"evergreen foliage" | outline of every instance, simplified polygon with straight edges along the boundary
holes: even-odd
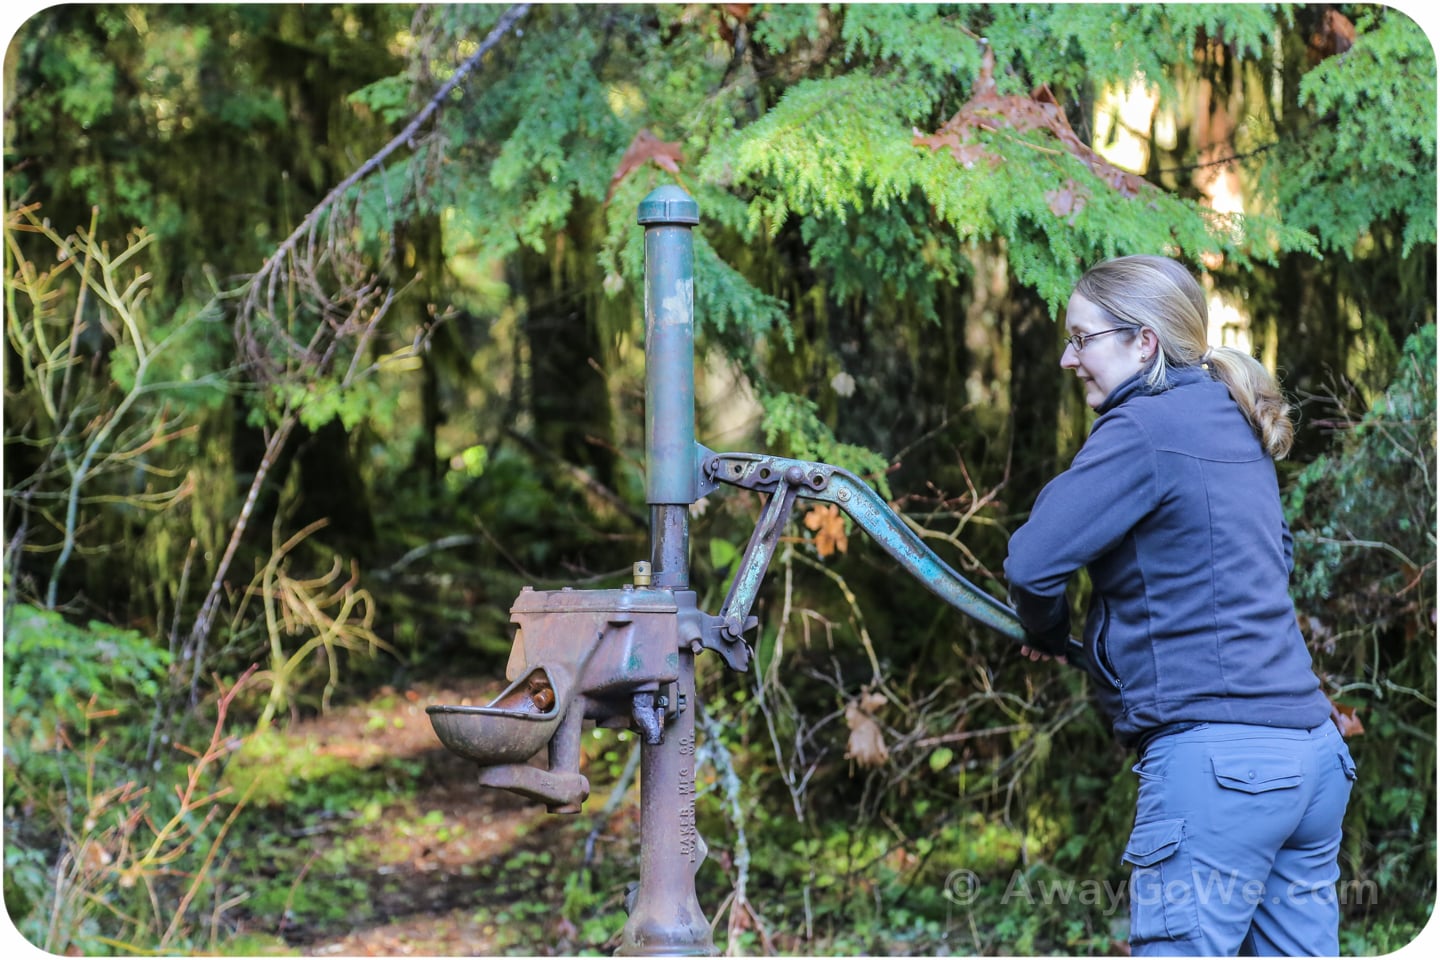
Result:
[[[1404,771],[1418,783],[1432,782],[1437,772],[1431,732],[1436,698],[1435,596],[1436,590],[1436,330],[1431,324],[1407,340],[1394,383],[1340,428],[1334,451],[1314,460],[1300,472],[1289,492],[1287,510],[1295,536],[1295,597],[1318,661],[1326,666],[1332,696],[1365,725],[1365,759],[1353,796],[1345,854],[1358,877],[1373,880],[1380,892],[1365,914],[1375,918],[1382,903],[1405,904],[1400,913],[1419,926],[1428,921],[1434,886],[1412,887],[1419,880],[1405,864],[1422,863],[1433,881],[1436,849],[1426,836],[1436,814],[1434,795],[1397,782],[1393,771]],[[1354,950],[1368,952],[1358,930]]]
[[[1375,11],[1361,18],[1355,26],[1360,36],[1354,49],[1325,60],[1303,76],[1299,86],[1300,103],[1310,109],[1315,124],[1300,141],[1282,143],[1269,173],[1288,222],[1313,232],[1327,250],[1351,257],[1374,223],[1392,218],[1402,224],[1402,255],[1408,255],[1419,245],[1434,244],[1436,229],[1436,66],[1434,48],[1422,29],[1403,13]]]
[[[676,182],[700,205],[694,257],[701,443],[833,462],[867,479],[944,560],[999,597],[1007,533],[1084,438],[1088,413],[1059,370],[1055,322],[1078,275],[1097,259],[1133,251],[1176,254],[1249,317],[1248,340],[1303,408],[1294,462],[1282,475],[1296,539],[1296,600],[1328,691],[1365,723],[1353,745],[1362,770],[1342,864],[1345,880],[1378,883],[1381,900],[1345,905],[1346,950],[1378,954],[1403,944],[1427,922],[1435,894],[1435,57],[1424,31],[1398,10],[1372,5],[992,4],[535,5],[524,11],[497,5],[53,6],[27,21],[7,54],[5,492],[6,904],[51,951],[222,949],[188,912],[203,889],[218,916],[295,907],[290,888],[239,905],[248,882],[209,871],[242,809],[185,805],[226,753],[225,710],[252,727],[323,709],[331,698],[424,674],[499,676],[510,649],[508,607],[520,586],[613,585],[645,554],[641,198]],[[1042,882],[1116,882],[1134,794],[1127,762],[1090,709],[1083,676],[1035,667],[902,575],[839,516],[799,508],[765,583],[753,673],[737,677],[701,657],[706,760],[699,811],[712,856],[699,874],[707,906],[729,899],[720,939],[737,952],[1110,954],[1125,934],[1123,904],[1015,901]],[[130,793],[98,824],[75,823],[87,776],[174,793],[188,839],[169,875],[154,861],[81,873],[72,853],[143,821]],[[718,605],[756,520],[755,499],[722,490],[693,510],[694,580],[706,610]],[[613,902],[576,884],[564,910],[601,950]],[[1111,161],[1099,122],[1145,145],[1141,170]],[[1145,129],[1122,129],[1118,92],[1154,98]],[[153,751],[214,736],[189,773]],[[1245,211],[1218,211],[1207,194],[1217,177],[1232,177]],[[849,747],[858,728],[887,747],[872,767]],[[107,754],[102,735],[145,750]]]

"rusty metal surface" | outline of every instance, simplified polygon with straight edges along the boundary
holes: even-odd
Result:
[[[615,696],[628,703],[630,693],[675,680],[678,667],[677,603],[671,591],[627,586],[616,590],[596,590],[522,591],[512,608],[511,620],[518,626],[506,675],[515,678],[542,664],[575,679],[577,691],[596,701]]]
[[[667,728],[663,743],[641,746],[641,816],[640,877],[616,954],[624,956],[707,956],[716,954],[709,924],[695,894],[695,875],[705,857],[705,846],[695,823],[695,700],[693,655],[684,651],[674,693],[677,709]]]
[[[654,586],[680,590],[689,587],[689,516],[688,505],[654,505],[651,510],[651,576]]]
[[[513,682],[486,706],[436,705],[426,709],[436,733],[446,748],[482,766],[480,783],[545,802],[552,813],[577,813],[589,792],[588,781],[579,773],[581,725],[586,718],[608,725],[625,725],[641,720],[637,727],[652,740],[662,735],[665,701],[655,702],[662,689],[678,680],[682,621],[674,592],[628,586],[612,590],[523,590],[511,608],[517,629],[507,673]],[[548,745],[548,768],[526,763]],[[648,696],[651,713],[637,716],[637,697]],[[682,600],[685,610],[694,611],[693,593]]]
[[[639,220],[646,228],[646,451],[647,501],[651,506],[651,578],[655,587],[677,592],[674,640],[668,649],[680,657],[675,681],[655,691],[636,691],[635,717],[647,736],[641,748],[641,873],[617,954],[640,956],[715,955],[710,928],[696,898],[694,877],[704,853],[695,822],[694,649],[712,627],[694,608],[693,593],[689,592],[689,505],[695,501],[693,239],[689,228],[698,221],[698,209],[682,189],[670,185],[654,191],[641,205]]]
[[[578,814],[589,793],[589,780],[578,771],[583,719],[583,710],[573,709],[566,713],[548,745],[549,768],[517,763],[483,766],[477,781],[483,786],[505,789],[545,803],[549,812],[560,814]]]
[[[561,721],[561,713],[550,674],[544,667],[537,667],[515,681],[487,706],[439,705],[427,707],[427,712],[438,738],[453,753],[486,764],[522,762],[533,756],[550,741]]]
[[[584,800],[589,796],[589,781],[583,774],[540,768],[523,764],[508,764],[482,767],[476,781],[482,786],[510,791],[531,800],[546,804],[547,812],[561,814],[573,814],[581,812]]]

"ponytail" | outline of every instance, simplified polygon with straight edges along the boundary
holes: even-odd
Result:
[[[1224,384],[1255,432],[1262,445],[1273,459],[1283,459],[1291,449],[1294,429],[1289,406],[1283,398],[1277,381],[1263,365],[1248,353],[1231,347],[1210,348],[1207,364],[1213,378]]]

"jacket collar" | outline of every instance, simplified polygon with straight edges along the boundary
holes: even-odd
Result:
[[[1114,389],[1096,410],[1097,414],[1104,414],[1117,407],[1133,397],[1155,395],[1176,387],[1200,382],[1212,379],[1208,371],[1197,365],[1185,367],[1168,367],[1166,380],[1157,386],[1151,386],[1147,381],[1148,369],[1137,372]]]

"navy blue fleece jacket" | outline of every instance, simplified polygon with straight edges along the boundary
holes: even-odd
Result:
[[[1100,702],[1120,743],[1132,746],[1165,725],[1188,722],[1239,722],[1308,729],[1325,721],[1331,712],[1300,633],[1288,591],[1292,541],[1282,513],[1274,465],[1225,387],[1199,367],[1171,369],[1168,389],[1150,393],[1140,373],[1118,387],[1104,402],[1088,438],[1069,469],[1043,488],[1026,523],[1012,536],[1005,568],[1012,603],[1036,648],[1059,654],[1069,630],[1066,589],[1072,574],[1087,567],[1093,588],[1084,634],[1085,666],[1095,680]]]

